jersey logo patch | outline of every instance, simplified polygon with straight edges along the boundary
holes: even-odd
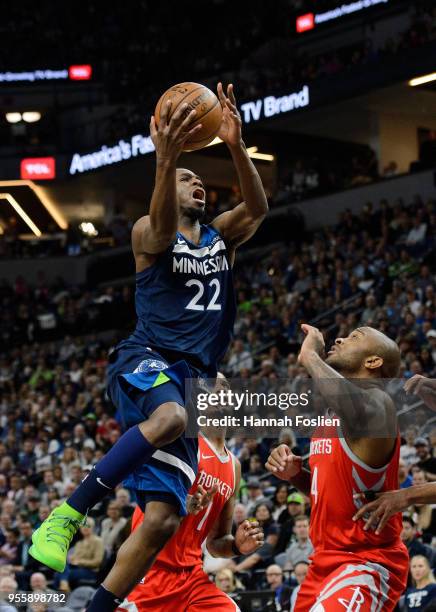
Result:
[[[164,362],[156,359],[146,359],[141,361],[134,371],[134,373],[140,373],[154,371],[160,371],[166,369],[169,365]]]
[[[347,612],[359,612],[362,604],[365,603],[365,598],[363,593],[361,592],[360,587],[355,587],[357,588],[351,590],[354,592],[350,600],[348,600],[341,598],[337,599],[339,603],[346,608]]]

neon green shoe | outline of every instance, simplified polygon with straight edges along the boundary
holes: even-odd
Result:
[[[86,521],[86,516],[78,512],[65,502],[53,510],[47,518],[32,535],[32,545],[28,553],[34,558],[57,572],[63,572],[66,566],[67,554],[72,539],[79,529]]]

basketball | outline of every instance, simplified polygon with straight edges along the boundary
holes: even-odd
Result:
[[[184,151],[190,151],[200,149],[204,147],[212,141],[218,132],[222,118],[222,110],[221,105],[216,95],[208,88],[203,85],[192,82],[185,82],[173,86],[166,91],[160,98],[155,109],[155,117],[156,125],[159,125],[160,115],[162,104],[169,99],[172,103],[168,119],[173,115],[181,104],[187,103],[188,106],[184,114],[184,118],[193,110],[197,111],[195,118],[190,127],[192,128],[201,123],[203,128],[193,136],[193,140],[189,139],[185,142]]]

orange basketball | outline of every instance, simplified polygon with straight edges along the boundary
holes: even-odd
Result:
[[[173,86],[166,91],[160,98],[155,109],[155,117],[156,125],[159,125],[160,115],[162,104],[169,99],[172,101],[169,117],[170,118],[181,104],[187,103],[188,107],[184,113],[185,118],[194,108],[197,112],[195,118],[190,125],[191,129],[201,122],[202,128],[193,136],[193,140],[189,139],[185,142],[184,151],[190,151],[199,149],[210,143],[216,136],[221,124],[222,116],[222,110],[221,105],[216,95],[208,88],[203,85],[192,82],[185,82]]]

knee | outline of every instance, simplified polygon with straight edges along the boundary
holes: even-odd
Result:
[[[168,402],[168,403],[160,405],[148,420],[140,424],[140,429],[143,434],[150,442],[156,446],[167,444],[175,440],[183,434],[187,424],[187,414],[185,409],[174,402]]]
[[[148,516],[146,512],[143,525],[147,533],[151,535],[155,545],[155,547],[159,549],[163,547],[166,543],[178,530],[180,523],[180,517],[174,514],[170,514],[163,517],[159,514],[155,513],[150,513]]]
[[[169,420],[169,430],[177,437],[181,436],[186,428],[187,422],[187,414],[185,409],[181,406],[174,403]]]

